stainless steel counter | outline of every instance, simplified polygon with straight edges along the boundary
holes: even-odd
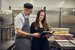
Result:
[[[16,42],[13,40],[8,40],[10,41],[5,41],[0,44],[0,50],[6,50]]]
[[[69,50],[75,50],[75,45],[73,44],[68,40],[55,40],[55,42],[56,48],[60,48],[62,50],[66,50],[64,49]]]

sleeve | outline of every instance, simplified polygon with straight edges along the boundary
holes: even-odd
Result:
[[[35,23],[32,23],[30,27],[30,33],[35,33],[36,32],[33,24]]]
[[[21,28],[21,30],[23,26],[23,22],[22,18],[15,18],[15,23],[14,21],[15,25],[15,28]]]

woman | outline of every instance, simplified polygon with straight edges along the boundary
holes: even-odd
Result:
[[[49,29],[48,26],[46,22],[46,14],[44,10],[39,10],[37,14],[36,21],[31,24],[30,31],[32,33],[39,33],[41,36],[41,32],[46,31],[50,30]],[[49,50],[49,44],[47,38],[47,36],[42,37],[38,36],[40,37],[34,37],[33,36],[31,49],[34,50]]]

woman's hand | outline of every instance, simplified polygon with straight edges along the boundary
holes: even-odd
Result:
[[[49,38],[49,34],[45,34],[45,36],[43,37]]]

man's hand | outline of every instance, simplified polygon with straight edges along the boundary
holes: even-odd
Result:
[[[31,35],[33,35],[33,37],[38,37],[36,38],[40,37],[40,34],[39,33],[35,33]]]

